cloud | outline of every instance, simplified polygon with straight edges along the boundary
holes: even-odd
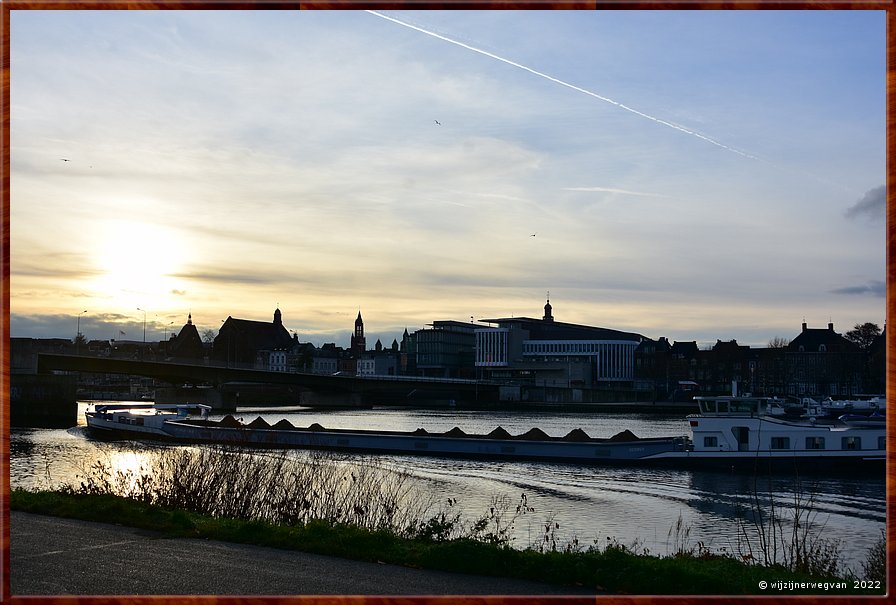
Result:
[[[64,338],[73,339],[79,328],[88,340],[97,339],[117,338],[120,330],[132,335],[142,334],[143,323],[131,317],[117,313],[103,313],[83,315],[78,322],[76,314],[26,314],[10,313],[10,337],[53,338]],[[168,327],[156,318],[149,317],[147,321],[147,340],[159,340],[158,332]]]
[[[847,295],[864,295],[868,294],[877,297],[883,298],[886,294],[886,286],[885,282],[877,280],[873,280],[864,285],[850,286],[831,290],[831,293]]]
[[[845,211],[845,217],[852,219],[863,215],[872,220],[882,220],[885,218],[886,198],[886,186],[882,185],[866,192],[864,196],[852,206]]]
[[[233,270],[205,268],[205,270],[191,270],[173,274],[172,277],[199,282],[205,282],[213,284],[272,285],[297,281],[293,276],[281,273],[258,270],[251,272],[244,272]],[[183,294],[183,291],[172,290],[172,293]]]
[[[564,191],[587,192],[600,192],[621,194],[628,195],[648,197],[670,197],[666,195],[646,192],[639,192],[615,188],[597,187],[565,187]]]
[[[97,270],[90,268],[89,260],[85,255],[78,253],[40,251],[39,255],[24,256],[17,249],[15,262],[11,264],[11,276],[46,278],[62,278],[87,279],[100,274]]]

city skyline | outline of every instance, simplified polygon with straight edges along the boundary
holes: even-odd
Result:
[[[132,340],[146,317],[147,341],[182,326],[190,312],[198,327],[217,331],[228,316],[265,321],[280,307],[286,327],[304,342],[346,344],[360,309],[371,346],[437,321],[540,315],[549,290],[556,320],[710,345],[718,339],[761,347],[774,337],[794,338],[802,322],[844,333],[860,322],[885,323],[885,11],[446,11],[158,11],[16,11],[11,14],[10,336],[73,337],[78,327],[88,338]]]

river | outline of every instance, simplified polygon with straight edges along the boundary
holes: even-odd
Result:
[[[474,517],[487,510],[494,496],[506,495],[515,503],[523,493],[534,510],[516,522],[514,546],[525,547],[537,540],[548,517],[560,526],[556,532],[561,546],[576,538],[582,547],[613,540],[626,545],[636,544],[659,556],[673,553],[683,535],[674,531],[678,523],[688,531],[687,544],[694,547],[699,541],[712,551],[736,552],[741,519],[755,487],[753,478],[742,474],[661,469],[615,468],[574,464],[443,459],[434,457],[379,456],[380,463],[409,472],[437,498],[453,498]],[[456,426],[468,433],[488,433],[499,425],[512,434],[520,434],[536,426],[552,436],[561,436],[578,427],[593,437],[608,437],[628,428],[639,437],[688,435],[688,423],[681,415],[667,416],[548,410],[475,411],[458,409],[414,409],[385,407],[359,410],[283,409],[241,409],[234,415],[248,422],[260,415],[272,425],[284,417],[297,427],[316,423],[328,428],[446,431]],[[785,517],[792,514],[795,490],[805,498],[812,498],[812,519],[822,537],[840,542],[843,564],[861,577],[861,564],[885,525],[886,499],[885,478],[834,476],[804,479],[797,491],[794,478],[772,479],[770,490]],[[86,469],[97,459],[118,459],[120,465],[139,466],[143,448],[133,442],[101,442],[88,437],[83,415],[88,403],[80,402],[78,425],[68,429],[12,429],[10,437],[10,477],[12,487],[39,488],[77,482]],[[759,482],[761,494],[767,495],[770,486],[765,478]]]

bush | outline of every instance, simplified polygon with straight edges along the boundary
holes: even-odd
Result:
[[[883,585],[886,581],[886,577],[887,565],[886,567],[887,551],[886,536],[882,530],[879,538],[869,551],[867,559],[862,563],[863,573],[862,579],[880,581]]]

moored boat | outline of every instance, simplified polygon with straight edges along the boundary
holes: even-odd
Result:
[[[865,467],[883,470],[886,454],[886,437],[885,422],[861,423],[812,416],[796,419],[772,415],[767,412],[772,399],[760,397],[723,396],[719,397],[695,397],[700,412],[687,416],[692,433],[692,447],[683,454],[664,455],[672,458],[698,460],[705,466],[723,467],[727,465],[745,468],[769,465],[782,467],[795,466],[804,471],[828,472],[838,469],[853,472]]]
[[[885,427],[886,417],[879,412],[874,412],[870,415],[858,414],[845,414],[840,416],[838,420],[843,423],[852,426]]]
[[[852,399],[836,400],[831,398],[827,398],[819,404],[821,411],[825,414],[831,417],[838,417],[844,414],[870,414],[876,412],[884,412],[886,405],[886,401],[885,396],[879,395],[859,395]]]
[[[101,439],[128,438],[144,438],[168,440],[172,437],[168,431],[168,421],[185,420],[198,413],[201,418],[207,418],[211,407],[203,404],[99,404],[86,411],[85,418],[91,434]]]

